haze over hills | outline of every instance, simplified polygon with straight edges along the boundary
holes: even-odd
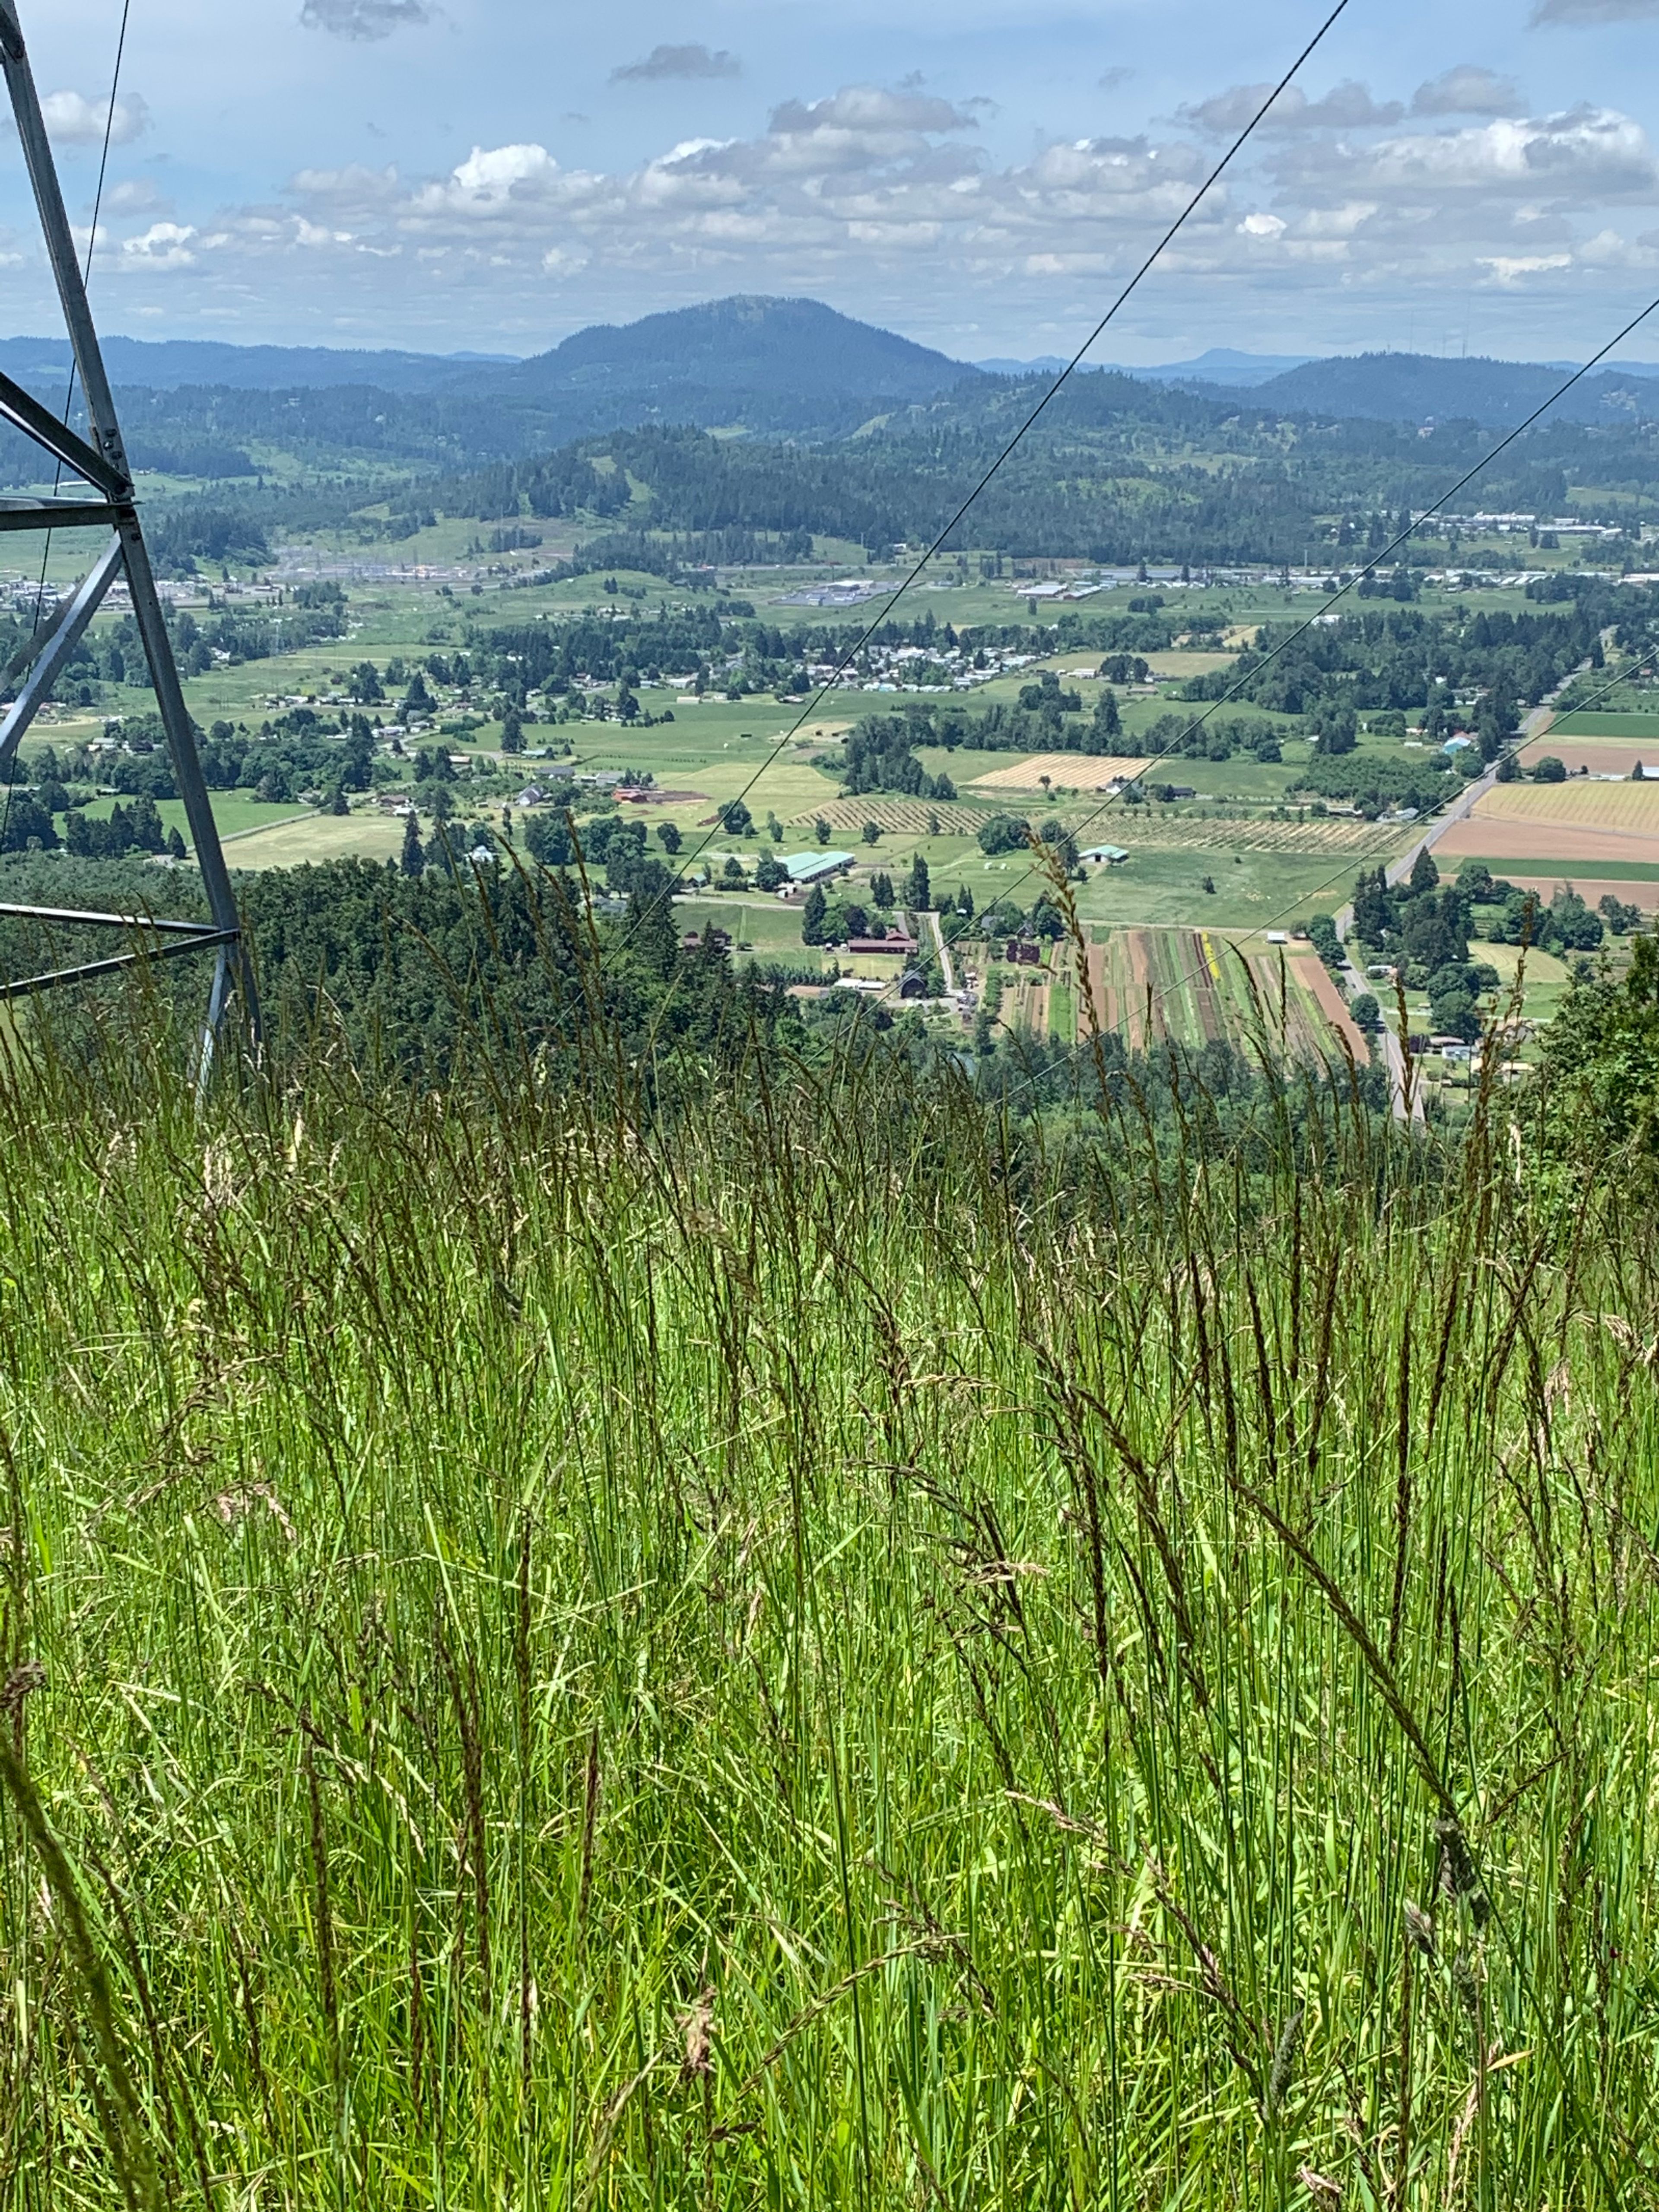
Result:
[[[471,353],[432,356],[405,350],[346,350],[319,347],[245,346],[221,341],[143,339],[108,335],[100,341],[112,381],[118,386],[164,390],[196,386],[270,391],[368,386],[395,394],[433,391],[478,365],[513,364],[514,356]],[[27,387],[47,394],[55,380],[68,378],[71,351],[66,337],[25,336],[0,339],[0,368]]]
[[[258,477],[261,452],[284,452],[313,466],[444,471],[532,457],[586,437],[653,426],[680,426],[831,443],[878,424],[988,434],[1020,396],[1018,380],[1052,376],[1057,361],[963,362],[811,300],[737,296],[617,325],[592,325],[530,359],[112,337],[106,349],[139,465],[209,479]],[[1131,370],[1097,365],[1072,391],[1091,420],[1158,412],[1155,391],[1206,404],[1216,424],[1254,412],[1398,425],[1462,422],[1502,428],[1521,421],[1560,384],[1561,365],[1385,353],[1315,360],[1215,348],[1189,361]],[[1627,363],[1586,377],[1550,420],[1618,429],[1659,419],[1659,364]],[[70,361],[65,341],[29,337],[0,340],[0,367],[53,403],[59,401]],[[33,464],[19,442],[0,436],[0,475],[27,483]]]
[[[1200,381],[1224,386],[1251,387],[1316,357],[1302,355],[1255,355],[1225,348],[1212,348],[1192,360],[1168,364],[1132,366],[1090,361],[1082,365],[1085,372],[1110,371],[1151,381]],[[1017,376],[1037,374],[1054,374],[1066,366],[1066,360],[1057,356],[1044,356],[1028,360],[987,359],[974,364],[987,373]]]

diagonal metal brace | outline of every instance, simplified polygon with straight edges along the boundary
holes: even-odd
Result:
[[[125,548],[118,536],[82,580],[68,608],[39,653],[15,702],[0,725],[0,771],[9,763],[23,735],[48,697],[58,677],[77,648],[89,622],[123,562]]]
[[[120,928],[134,932],[150,931],[213,940],[217,934],[212,923],[157,918],[146,915],[117,914],[76,908],[59,909],[26,904],[0,903],[0,919],[21,918],[64,925]]]
[[[72,471],[104,491],[112,501],[130,501],[133,494],[131,480],[14,380],[0,372],[0,416],[41,446]]]
[[[237,932],[210,932],[64,969],[50,971],[13,981],[0,981],[0,1002],[38,994],[60,986],[79,983],[165,958],[212,947],[227,947],[237,942]]]
[[[0,497],[0,533],[28,531],[55,531],[114,525],[119,520],[123,509],[113,502],[61,499],[21,499]]]

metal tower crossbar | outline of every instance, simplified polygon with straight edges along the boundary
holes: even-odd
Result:
[[[0,374],[0,417],[35,442],[82,487],[50,498],[0,497],[0,532],[108,526],[111,542],[71,595],[42,623],[0,679],[12,702],[0,713],[0,773],[3,776],[118,574],[125,574],[211,918],[208,923],[155,921],[142,916],[0,904],[0,915],[64,925],[125,928],[145,943],[131,953],[0,984],[0,1000],[20,997],[186,951],[214,950],[216,960],[203,1047],[206,1069],[232,988],[240,994],[249,1027],[257,1033],[258,1004],[237,908],[138,515],[131,474],[14,0],[0,0],[0,61],[85,404],[90,434],[84,437],[9,378]]]

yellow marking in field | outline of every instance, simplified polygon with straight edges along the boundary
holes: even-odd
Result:
[[[1213,948],[1212,941],[1208,933],[1200,933],[1200,945],[1212,981],[1218,986],[1222,981],[1220,963]]]

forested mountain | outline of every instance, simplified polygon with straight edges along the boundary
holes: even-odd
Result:
[[[1078,384],[1063,394],[983,493],[956,544],[1016,556],[1076,556],[1115,563],[1143,558],[1206,564],[1334,558],[1346,547],[1376,549],[1393,534],[1401,509],[1425,507],[1480,457],[1491,436],[1464,422],[1422,436],[1410,426],[1286,420],[1106,374]],[[715,438],[690,429],[639,429],[574,443],[544,457],[446,481],[430,494],[439,510],[488,520],[588,517],[611,528],[583,556],[592,563],[642,567],[768,557],[763,550],[709,543],[715,533],[814,533],[854,540],[874,551],[931,540],[981,477],[1030,405],[1035,386],[994,382],[973,400],[908,414],[858,441],[806,445]],[[1481,481],[1478,505],[1559,512],[1572,483],[1613,483],[1638,496],[1659,497],[1659,442],[1647,432],[1605,432],[1568,425],[1540,431],[1501,459]],[[684,542],[653,545],[643,533],[667,532]]]
[[[115,341],[117,376],[141,372],[152,380],[118,387],[130,447],[137,465],[213,484],[210,495],[166,507],[162,550],[181,562],[308,529],[347,524],[363,539],[408,538],[430,512],[496,522],[558,519],[608,533],[584,558],[654,568],[803,556],[811,537],[848,539],[880,553],[932,538],[1032,413],[1051,374],[987,374],[807,300],[736,299],[578,333],[551,351],[520,363]],[[1403,510],[1426,507],[1490,449],[1494,425],[1519,419],[1560,382],[1559,367],[1382,355],[1304,363],[1247,389],[1177,378],[1182,366],[1243,374],[1252,358],[1215,354],[1167,371],[1094,370],[1071,381],[978,500],[961,547],[1014,556],[1225,564],[1321,559],[1388,542]],[[1465,506],[1638,523],[1659,498],[1659,380],[1640,369],[1600,372],[1480,477]],[[49,398],[64,364],[42,341],[12,340],[0,354]],[[9,432],[0,441],[0,477],[27,483],[40,475],[36,453]],[[260,389],[261,365],[295,381]]]
[[[973,368],[876,326],[850,319],[812,300],[740,296],[649,317],[629,325],[592,325],[548,353],[509,368],[468,376],[468,387],[482,395],[551,402],[624,395],[646,400],[660,419],[694,419],[672,411],[681,396],[746,403],[758,398],[793,406],[842,403],[854,394],[898,405],[928,399],[975,375]]]
[[[1260,383],[1254,394],[1258,404],[1327,417],[1414,422],[1460,417],[1500,428],[1517,423],[1549,398],[1565,380],[1562,366],[1479,358],[1456,359],[1384,352],[1305,362]],[[1659,418],[1659,374],[1650,364],[1597,369],[1576,386],[1554,410],[1557,418],[1588,423],[1624,423]]]
[[[322,466],[404,462],[430,468],[532,453],[583,435],[646,423],[684,423],[798,436],[840,438],[877,417],[983,379],[975,368],[809,300],[736,297],[618,325],[594,325],[526,362],[180,343],[168,345],[114,338],[106,349],[138,465],[217,477],[256,473],[246,459],[249,447],[270,447]],[[0,342],[0,368],[50,403],[61,404],[69,378],[66,342],[21,339]],[[21,441],[0,443],[0,473],[25,482],[35,465]]]

